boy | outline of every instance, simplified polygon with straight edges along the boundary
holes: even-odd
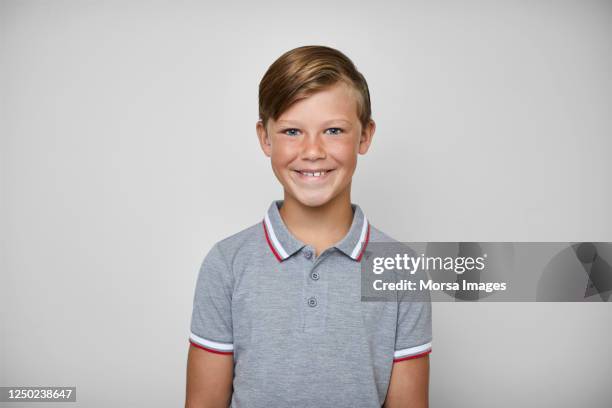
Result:
[[[429,302],[361,302],[361,263],[368,242],[393,240],[371,225],[358,205],[350,203],[351,182],[359,154],[367,153],[375,130],[375,123],[371,118],[370,97],[366,81],[347,57],[337,50],[322,46],[304,46],[286,52],[269,67],[259,86],[259,115],[256,130],[264,154],[270,158],[273,172],[284,188],[284,199],[272,202],[262,221],[215,244],[203,261],[197,280],[192,318],[187,373],[187,407],[378,407],[428,407],[429,353],[431,349],[431,306]]]

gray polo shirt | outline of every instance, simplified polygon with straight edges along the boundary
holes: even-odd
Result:
[[[340,242],[315,257],[313,247],[302,243],[289,232],[278,211],[283,201],[273,201],[262,221],[215,244],[203,260],[196,283],[191,325],[190,342],[195,346],[214,353],[233,354],[234,366],[233,392],[231,406],[236,408],[255,407],[380,407],[385,401],[393,363],[422,356],[431,352],[431,302],[361,302],[361,262],[369,242],[396,242],[369,223],[359,206],[352,204],[354,215],[349,232]]]

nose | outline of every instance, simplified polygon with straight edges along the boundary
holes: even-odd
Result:
[[[303,139],[301,153],[301,157],[306,160],[313,160],[322,159],[326,158],[326,151],[320,136],[315,134],[311,134]]]

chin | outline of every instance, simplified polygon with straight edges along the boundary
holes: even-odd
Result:
[[[292,194],[296,200],[305,206],[310,207],[318,207],[326,204],[333,199],[333,195],[328,193],[321,193],[317,192],[305,193],[299,192],[296,194]]]

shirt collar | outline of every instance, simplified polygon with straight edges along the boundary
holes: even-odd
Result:
[[[262,222],[265,238],[272,252],[279,262],[283,261],[305,246],[305,244],[293,236],[287,228],[282,219],[279,210],[283,203],[283,200],[277,200],[272,202]],[[333,246],[351,258],[356,261],[360,261],[369,240],[370,230],[370,224],[359,206],[355,204],[351,204],[353,211],[353,220],[349,231],[341,241]]]

